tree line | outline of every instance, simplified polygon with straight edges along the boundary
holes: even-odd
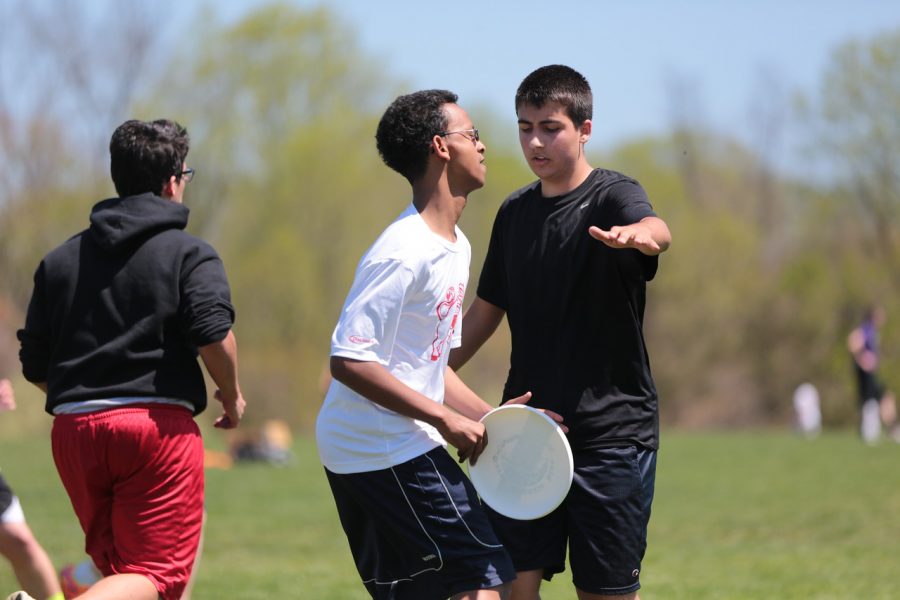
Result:
[[[126,118],[171,117],[185,124],[193,136],[189,164],[198,171],[185,199],[192,212],[190,228],[219,248],[233,287],[244,391],[254,405],[250,420],[281,416],[300,430],[310,430],[324,390],[330,337],[359,255],[408,202],[406,183],[382,165],[374,147],[374,129],[382,110],[394,96],[411,90],[387,77],[356,47],[354,33],[325,8],[305,10],[283,4],[264,5],[232,24],[221,24],[210,15],[191,19],[191,38],[165,54],[166,39],[141,27],[149,11],[165,10],[166,1],[151,8],[110,4],[110,15],[85,17],[74,2],[62,2],[71,34],[62,43],[43,3],[14,5],[24,30],[0,43],[0,64],[15,74],[10,44],[29,43],[37,74],[0,87],[0,279],[0,375],[17,371],[15,329],[21,325],[36,264],[45,252],[85,226],[91,204],[114,193],[106,169],[105,145],[113,128]],[[658,277],[649,286],[645,332],[665,423],[686,427],[741,427],[789,422],[793,388],[807,380],[820,388],[826,424],[843,425],[855,420],[856,401],[845,337],[870,302],[882,302],[890,316],[883,335],[883,376],[893,387],[900,385],[900,302],[900,169],[900,34],[900,30],[836,47],[822,76],[819,94],[780,107],[804,118],[811,157],[831,166],[827,176],[804,180],[780,169],[765,135],[757,147],[708,128],[678,111],[684,100],[672,91],[673,121],[669,134],[634,140],[591,156],[592,163],[637,177],[674,234],[673,248],[661,258]],[[471,110],[489,146],[488,184],[472,196],[460,223],[474,247],[470,290],[477,281],[494,214],[505,196],[533,179],[516,145],[512,117]],[[509,340],[499,334],[461,375],[490,402],[497,402],[506,373]],[[761,132],[778,133],[778,112],[760,113]],[[101,53],[87,54],[101,31],[116,30]],[[65,100],[50,92],[51,83],[66,86]]]

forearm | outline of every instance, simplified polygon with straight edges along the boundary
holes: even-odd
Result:
[[[225,338],[219,341],[199,348],[201,358],[207,370],[217,387],[223,400],[228,401],[236,399],[241,396],[238,378],[237,351],[236,339],[232,331],[229,331]]]
[[[447,409],[438,403],[408,386],[394,376],[378,362],[355,360],[339,356],[332,356],[330,360],[330,368],[333,378],[369,400],[399,414],[428,423],[439,429],[445,420]]]
[[[451,368],[448,367],[445,372],[445,396],[444,400],[445,404],[457,412],[473,420],[478,421],[488,412],[493,408],[468,387]]]
[[[464,315],[462,329],[463,333],[461,346],[453,349],[450,354],[448,366],[454,370],[458,370],[474,355],[496,330],[503,318],[506,311],[480,298],[476,297],[472,304]]]
[[[436,428],[446,441],[457,449],[460,462],[467,459],[475,461],[484,448],[484,425],[433,400],[411,388],[395,377],[379,363],[372,361],[360,361],[338,356],[331,356],[331,371],[333,378],[369,400],[399,414],[425,422]]]
[[[652,238],[659,247],[659,253],[665,252],[669,247],[672,240],[670,231],[666,223],[658,217],[651,216],[643,218],[640,222],[649,228]]]

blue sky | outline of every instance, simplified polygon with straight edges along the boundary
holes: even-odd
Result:
[[[900,30],[900,0],[719,0],[377,0],[282,0],[304,8],[325,5],[356,35],[357,45],[383,68],[386,75],[415,89],[438,87],[456,91],[464,108],[486,107],[514,128],[513,96],[521,79],[536,67],[552,63],[565,63],[581,71],[592,84],[595,98],[592,150],[605,150],[633,137],[665,133],[672,127],[676,112],[694,124],[734,135],[756,149],[772,153],[771,163],[801,174],[818,172],[796,149],[804,139],[801,126],[789,109],[798,92],[815,98],[831,53],[842,43],[852,40],[868,41],[877,34]],[[268,0],[179,0],[179,9],[189,30],[194,7],[210,6],[226,21],[234,20]],[[776,119],[780,127],[775,145],[762,141],[761,114]],[[77,9],[103,11],[122,0],[69,0]],[[12,15],[16,5],[0,3]],[[55,0],[44,0],[54,15]],[[15,91],[15,79],[10,79],[9,89]]]
[[[441,87],[457,91],[464,106],[485,104],[513,120],[513,95],[518,84],[529,71],[544,64],[566,63],[582,72],[592,84],[595,96],[594,142],[604,147],[636,135],[665,131],[672,122],[671,90],[674,83],[687,89],[692,120],[740,136],[754,129],[753,106],[803,92],[815,95],[830,53],[843,42],[900,28],[900,0],[751,0],[737,1],[669,0],[456,0],[444,2],[429,0],[293,0],[299,6],[327,5],[358,33],[360,46],[386,66],[388,72],[416,88]]]

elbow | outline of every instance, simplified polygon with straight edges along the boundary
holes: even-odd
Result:
[[[329,367],[332,378],[337,381],[346,384],[352,373],[352,370],[349,359],[339,356],[331,356],[330,358]]]
[[[667,225],[663,222],[661,222],[662,227],[657,236],[657,243],[660,249],[660,252],[664,252],[670,248],[672,241],[672,236],[670,231]]]

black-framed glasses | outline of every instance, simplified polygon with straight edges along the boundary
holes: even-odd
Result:
[[[178,174],[179,178],[183,179],[186,183],[190,183],[193,178],[195,173],[195,169],[191,168],[187,168],[189,169],[184,170]]]
[[[472,129],[460,130],[440,132],[439,135],[443,137],[452,134],[460,134],[464,135],[472,141],[473,145],[480,141],[479,131],[476,127]]]

